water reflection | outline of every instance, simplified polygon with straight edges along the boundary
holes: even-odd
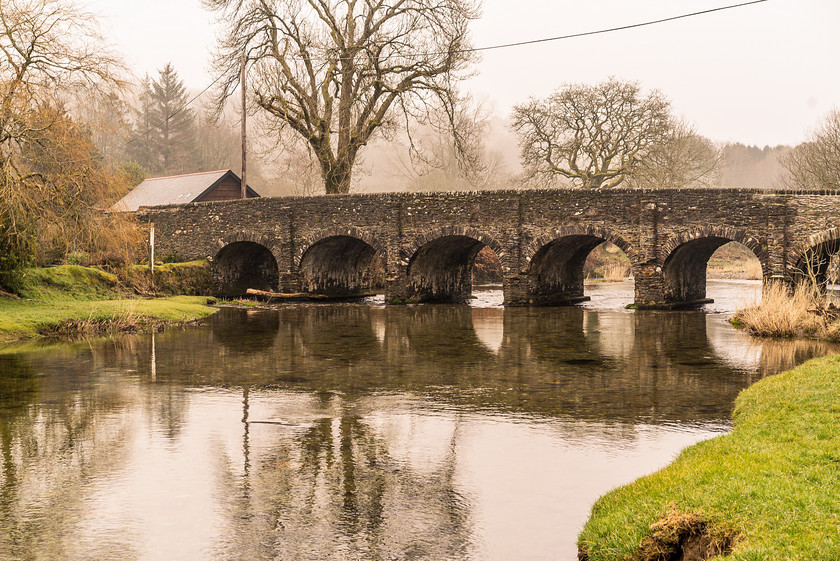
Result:
[[[548,415],[572,414],[579,417],[626,422],[645,420],[726,420],[735,395],[755,376],[755,363],[735,360],[754,345],[749,340],[730,337],[724,357],[717,352],[708,335],[707,315],[702,312],[598,312],[577,308],[511,309],[473,309],[465,305],[374,308],[354,305],[288,307],[275,310],[222,310],[211,323],[210,339],[205,331],[157,335],[157,380],[186,385],[243,386],[271,386],[279,384],[315,392],[340,392],[350,395],[374,391],[410,391],[446,399],[454,404]],[[665,401],[657,398],[662,394],[672,396]]]
[[[735,394],[753,381],[835,348],[823,343],[795,341],[760,342],[729,328],[722,314],[633,312],[617,308],[508,309],[451,305],[404,307],[341,305],[289,305],[267,310],[223,310],[204,328],[0,355],[0,457],[0,559],[454,559],[574,559],[574,540],[593,500],[606,490],[664,465],[682,447],[725,430]],[[481,295],[483,305],[499,295]]]

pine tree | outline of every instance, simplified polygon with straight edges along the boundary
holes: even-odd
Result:
[[[151,79],[147,74],[141,85],[141,89],[135,109],[135,135],[128,144],[128,151],[131,158],[152,174],[157,174],[161,172],[160,164],[156,154],[157,124],[152,121]]]
[[[169,62],[160,72],[157,80],[145,78],[137,110],[137,133],[139,137],[134,142],[133,156],[143,167],[155,174],[169,175],[197,171],[195,149],[196,133],[195,116],[192,110],[186,106],[188,99],[185,87],[172,66]]]

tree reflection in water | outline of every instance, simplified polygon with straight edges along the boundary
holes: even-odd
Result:
[[[81,559],[87,557],[90,543],[84,543],[85,527],[93,523],[98,524],[96,548],[103,557],[119,554],[120,559],[138,558],[137,551],[121,539],[109,540],[109,533],[116,530],[115,521],[89,519],[84,507],[92,493],[92,486],[98,479],[111,476],[122,467],[121,460],[130,441],[130,404],[134,398],[132,388],[108,383],[113,371],[90,373],[90,361],[73,361],[74,353],[58,351],[51,359],[63,362],[64,377],[38,376],[42,363],[24,356],[0,355],[0,444],[2,459],[2,483],[0,497],[0,559]]]
[[[418,473],[410,463],[400,462],[389,453],[389,443],[369,425],[371,411],[366,410],[365,397],[317,393],[306,408],[313,418],[298,425],[281,421],[250,420],[245,423],[242,459],[246,462],[238,474],[231,457],[218,479],[218,494],[227,498],[225,539],[220,540],[220,559],[262,559],[464,559],[468,536],[468,511],[454,484],[455,460],[454,432],[446,456],[434,471]],[[262,395],[263,409],[282,415],[271,402],[274,396]],[[246,399],[253,394],[248,390],[242,393]]]

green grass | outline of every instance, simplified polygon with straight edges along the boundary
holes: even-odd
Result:
[[[93,300],[117,297],[117,277],[101,270],[77,265],[64,265],[46,268],[33,268],[25,270],[23,274],[23,285],[19,295],[24,298],[44,301],[65,300],[69,299],[80,300]]]
[[[667,468],[607,494],[594,505],[591,516],[578,540],[579,547],[586,552],[590,561],[642,559],[640,544],[651,535],[650,527],[673,509],[682,513],[694,513],[707,524],[711,534],[737,536],[730,560],[840,560],[840,356],[836,355],[809,361],[793,370],[764,380],[743,391],[736,401],[733,433],[689,447]]]
[[[184,322],[206,317],[217,310],[207,305],[209,298],[197,296],[176,296],[152,299],[119,299],[92,301],[58,300],[47,302],[39,301],[5,300],[0,303],[0,343],[49,335],[71,335],[72,326],[77,326],[79,332],[87,332],[86,325],[105,327],[110,323],[136,329],[163,323]]]
[[[204,296],[172,296],[161,298],[143,299],[118,293],[118,282],[115,276],[100,270],[73,265],[56,267],[30,269],[25,272],[21,295],[23,299],[0,299],[0,343],[50,336],[71,336],[75,334],[97,334],[123,330],[136,330],[167,323],[192,321],[212,314],[216,309],[207,305],[211,300]]]

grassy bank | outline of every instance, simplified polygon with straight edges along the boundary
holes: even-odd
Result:
[[[733,433],[686,448],[669,467],[601,497],[577,542],[583,557],[589,561],[707,559],[700,554],[731,549],[731,560],[840,560],[840,355],[811,360],[791,371],[761,381],[742,392],[736,401]]]
[[[166,324],[188,322],[208,316],[215,311],[206,296],[170,296],[155,298],[139,298],[116,276],[94,268],[68,265],[57,267],[30,269],[25,272],[19,299],[0,298],[0,343],[42,337],[69,337],[81,335],[97,335],[115,332],[144,330]],[[187,271],[185,275],[192,275],[194,271]]]

